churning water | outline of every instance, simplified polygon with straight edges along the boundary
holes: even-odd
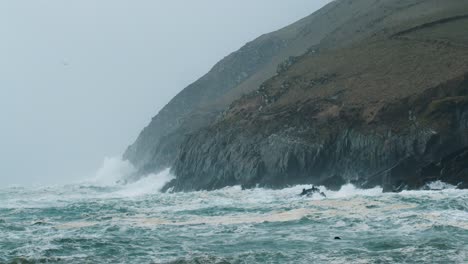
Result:
[[[0,263],[246,263],[468,263],[468,191],[449,189],[438,191],[414,191],[397,194],[382,194],[381,189],[359,190],[349,185],[336,192],[326,191],[328,198],[298,196],[304,186],[298,186],[280,190],[256,189],[243,191],[238,186],[210,192],[174,193],[163,193],[157,192],[169,178],[167,171],[159,175],[154,175],[133,184],[124,186],[92,183],[36,188],[0,188]]]

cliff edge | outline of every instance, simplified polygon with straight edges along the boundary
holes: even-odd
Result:
[[[463,188],[467,187],[468,163],[466,152],[468,142],[468,6],[464,1],[451,1],[442,3],[435,1],[404,1],[369,1],[381,8],[387,15],[362,27],[364,38],[352,42],[335,44],[336,35],[341,36],[355,26],[352,21],[330,35],[306,54],[289,60],[278,68],[278,74],[265,82],[258,89],[234,102],[215,123],[188,136],[182,145],[173,169],[178,178],[167,186],[179,190],[215,189],[240,184],[247,188],[257,186],[277,188],[295,184],[316,184],[335,189],[348,182],[364,187],[384,186],[384,192],[423,188],[428,182],[441,180]],[[340,1],[351,5],[358,1]],[[372,16],[363,12],[363,17]]]
[[[336,189],[349,182],[365,188],[380,185],[387,191],[424,188],[428,182],[441,180],[465,189],[468,185],[468,162],[466,152],[468,145],[468,2],[461,0],[442,1],[434,0],[341,0],[332,2],[312,15],[278,31],[261,36],[219,62],[209,73],[177,95],[150,123],[123,156],[138,168],[140,175],[171,167],[177,177],[164,188],[177,191],[208,190],[241,184],[246,188],[261,186],[277,188],[295,184],[317,184]]]

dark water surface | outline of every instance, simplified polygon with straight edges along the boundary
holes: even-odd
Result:
[[[406,192],[399,194],[382,194],[380,189],[358,190],[351,186],[346,186],[338,192],[327,192],[328,198],[315,197],[307,198],[298,196],[304,186],[280,190],[259,189],[243,191],[238,187],[234,187],[212,192],[165,194],[158,192],[145,181],[128,186],[96,186],[80,184],[56,187],[28,188],[0,188],[0,263],[225,263],[468,263],[468,191],[455,190]]]

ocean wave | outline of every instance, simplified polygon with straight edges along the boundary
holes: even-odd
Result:
[[[240,186],[228,187],[220,190],[183,193],[163,193],[159,191],[163,184],[172,177],[168,170],[157,175],[126,185],[115,184],[95,186],[87,184],[22,189],[0,190],[2,201],[0,205],[0,262],[18,259],[27,261],[46,260],[59,263],[97,262],[102,263],[198,263],[252,263],[259,262],[308,263],[348,263],[352,260],[361,259],[365,262],[399,262],[407,255],[414,255],[420,260],[443,261],[447,262],[463,259],[463,249],[468,233],[468,190],[447,189],[440,191],[415,191],[398,193],[383,193],[381,188],[362,190],[351,185],[345,185],[338,191],[331,191],[321,187],[328,197],[317,196],[307,197],[300,196],[302,189],[310,186],[294,186],[280,190],[261,188],[242,190]],[[342,240],[334,240],[338,235]]]

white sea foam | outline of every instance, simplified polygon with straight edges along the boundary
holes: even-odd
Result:
[[[87,181],[88,183],[101,186],[105,186],[114,185],[120,181],[133,176],[136,172],[135,168],[129,161],[125,161],[120,158],[114,157],[106,157],[103,162],[100,168],[96,172],[94,177]]]
[[[426,183],[426,187],[430,190],[441,190],[452,189],[456,189],[456,186],[443,182],[439,180],[437,181],[431,182],[427,184]]]
[[[242,208],[251,210],[253,212],[220,216],[195,216],[180,220],[171,220],[158,217],[156,218],[143,215],[128,219],[132,224],[147,227],[162,225],[176,226],[205,224],[218,225],[249,224],[267,222],[280,222],[295,221],[310,216],[321,218],[329,218],[331,214],[344,216],[358,217],[372,209],[367,208],[369,202],[366,197],[383,195],[380,187],[365,190],[359,189],[352,185],[346,185],[338,191],[329,191],[321,186],[321,190],[327,194],[327,199],[319,195],[304,198],[299,195],[303,188],[310,188],[309,186],[295,186],[279,190],[259,188],[248,190],[242,190],[240,186],[228,187],[214,191],[202,191],[187,193],[161,194],[169,198],[169,204],[164,208],[156,208],[155,212],[162,209],[172,213],[177,212],[192,211],[194,212],[211,208]],[[378,205],[384,207],[379,211],[397,209],[388,207],[380,202]],[[323,214],[325,208],[327,214]]]
[[[169,168],[160,172],[155,174],[143,175],[137,180],[129,183],[125,183],[129,179],[134,178],[137,173],[136,168],[128,161],[123,160],[120,158],[112,157],[114,158],[105,158],[101,166],[92,178],[81,183],[80,184],[103,187],[116,187],[117,190],[105,195],[105,197],[133,197],[159,192],[164,186],[167,183],[174,178],[170,172]]]
[[[129,198],[158,193],[163,187],[167,183],[174,178],[171,174],[169,168],[159,173],[142,176],[139,180],[126,184],[122,183],[126,179],[130,178],[135,175],[136,171],[132,164],[119,158],[106,158],[101,166],[92,177],[76,183],[64,185],[33,187],[19,187],[5,188],[0,190],[0,200],[1,198],[0,208],[41,208],[53,206],[61,207],[75,201],[82,201],[98,199],[117,198]]]
[[[160,173],[148,176],[130,184],[115,184],[111,179],[108,186],[103,182],[99,185],[82,184],[39,188],[27,188],[0,190],[0,213],[4,206],[15,208],[0,216],[0,228],[7,231],[3,236],[9,241],[16,241],[19,254],[27,257],[40,259],[52,249],[56,251],[68,248],[71,242],[78,250],[69,255],[78,263],[88,262],[77,253],[84,253],[89,256],[98,255],[100,248],[91,246],[94,242],[117,250],[111,252],[130,251],[127,240],[134,239],[148,245],[147,252],[151,252],[155,248],[166,248],[168,252],[180,252],[184,255],[193,250],[203,250],[205,245],[214,245],[234,248],[240,252],[248,250],[245,245],[254,245],[260,250],[289,254],[287,248],[292,245],[307,248],[312,260],[323,259],[324,263],[349,263],[351,258],[342,256],[340,252],[347,251],[351,240],[359,252],[372,252],[388,245],[387,253],[409,255],[420,254],[414,258],[424,259],[424,255],[432,256],[435,247],[439,246],[440,235],[447,233],[444,242],[457,249],[442,254],[465,260],[466,255],[457,237],[461,240],[465,231],[468,230],[467,191],[450,189],[439,191],[416,191],[397,193],[383,193],[381,188],[362,190],[350,185],[345,185],[337,192],[320,187],[327,197],[316,195],[309,197],[300,196],[302,189],[310,186],[295,186],[279,190],[261,188],[242,190],[239,186],[229,187],[219,190],[182,193],[163,193],[159,191],[166,182],[173,178],[168,169]],[[415,248],[415,242],[406,240],[421,235],[421,243]],[[173,245],[186,244],[185,250]],[[343,237],[341,241],[332,240],[334,236]],[[9,253],[0,247],[0,255]],[[361,258],[359,253],[352,260]],[[115,167],[125,167],[114,163]],[[28,232],[14,231],[22,229]],[[294,251],[291,260],[296,257]],[[319,246],[310,248],[311,244]]]
[[[360,189],[355,186],[351,184],[347,184],[347,185],[342,186],[340,190],[335,192],[336,191],[329,191],[324,188],[325,189],[327,194],[328,194],[327,197],[332,198],[341,198],[357,196],[375,196],[382,195],[383,190],[381,187],[377,187],[370,189]]]
[[[271,222],[281,222],[296,221],[311,213],[311,210],[302,208],[281,212],[272,212],[264,214],[251,214],[233,215],[221,216],[203,217],[195,216],[188,220],[180,221],[171,221],[159,218],[132,218],[133,224],[149,227],[157,225],[171,225],[175,226],[194,225],[208,224],[209,225],[226,225],[249,224]]]
[[[139,180],[135,182],[128,184],[124,185],[121,189],[114,193],[124,197],[132,197],[155,193],[159,192],[166,184],[175,177],[170,173],[170,169],[168,169],[156,174],[151,174],[147,176],[143,177]]]

